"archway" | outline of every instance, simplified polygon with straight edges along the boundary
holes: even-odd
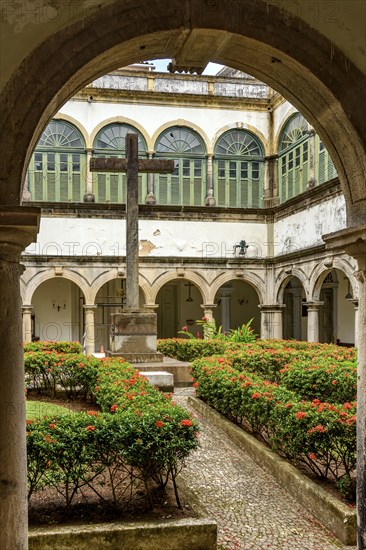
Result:
[[[286,339],[307,340],[307,317],[308,313],[306,303],[306,296],[304,288],[299,278],[293,276],[284,283],[283,294],[283,303],[285,306],[283,316],[283,338]]]
[[[320,275],[317,286],[315,290],[320,302],[319,313],[319,341],[327,343],[335,343],[348,346],[355,344],[355,305],[357,309],[358,303],[353,291],[350,279],[346,276],[344,272],[338,269],[333,269]]]
[[[260,335],[261,329],[260,311],[258,307],[260,302],[257,292],[253,286],[246,281],[238,280],[232,280],[219,288],[214,299],[217,307],[214,311],[214,316],[217,327],[222,326],[222,332],[228,332],[239,327],[253,319],[251,326],[256,334]]]
[[[362,180],[366,165],[365,143],[366,139],[366,127],[363,118],[359,116],[360,95],[366,94],[365,76],[347,59],[347,75],[356,83],[343,94],[344,76],[344,56],[330,41],[301,19],[270,3],[259,0],[237,3],[225,0],[219,3],[203,0],[191,3],[172,0],[168,6],[160,7],[148,0],[138,0],[131,5],[114,0],[86,13],[74,12],[67,20],[60,18],[57,24],[58,32],[50,31],[52,38],[43,42],[29,54],[3,88],[0,116],[4,122],[0,142],[1,149],[4,153],[1,178],[6,184],[0,188],[0,204],[19,204],[26,168],[33,148],[46,124],[62,103],[93,78],[113,69],[143,58],[171,57],[176,59],[178,67],[193,66],[200,70],[210,59],[246,71],[271,85],[296,106],[316,129],[334,160],[347,201],[349,225],[356,225],[366,210],[366,198]],[[29,94],[23,82],[32,82],[34,94]],[[77,50],[79,55],[69,55]],[[57,56],[59,63],[53,63]]]
[[[202,328],[195,322],[203,317],[203,312],[201,306],[203,299],[200,291],[196,285],[190,281],[185,279],[173,279],[162,286],[159,291],[156,298],[156,302],[158,306],[157,313],[158,338],[170,338],[178,336],[178,332],[185,326],[187,331],[191,333],[195,336],[199,334],[202,338]]]
[[[32,339],[37,340],[74,341],[74,340],[82,342],[84,331],[84,320],[83,309],[84,297],[80,288],[73,282],[64,278],[51,278],[41,283],[34,292],[32,299]]]

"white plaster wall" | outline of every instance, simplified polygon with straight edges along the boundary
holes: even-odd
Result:
[[[223,222],[199,221],[195,222],[160,220],[140,220],[139,225],[140,251],[141,256],[216,258],[222,257],[233,258],[233,246],[243,239],[250,245],[247,251],[247,257],[267,257],[267,230],[265,224],[255,224],[235,222]],[[25,254],[69,256],[124,256],[126,252],[125,227],[125,221],[116,219],[88,219],[53,217],[42,217],[37,242],[30,245],[26,250]]]
[[[35,292],[32,302],[34,308],[33,312],[35,316],[35,334],[42,340],[72,340],[76,337],[74,322],[72,312],[73,307],[72,290],[72,282],[59,278],[55,278],[44,282]],[[53,308],[53,302],[57,306],[61,306],[61,309]],[[63,310],[63,304],[67,306]]]
[[[329,200],[275,222],[274,227],[274,254],[275,256],[314,246],[323,244],[322,235],[334,232],[342,229],[346,227],[346,214],[345,201],[343,195]]]
[[[79,101],[73,100],[65,104],[58,113],[62,116],[63,113],[76,118],[86,129],[90,135],[99,124],[108,119],[118,117],[125,117],[141,125],[150,137],[163,125],[178,120],[188,121],[202,129],[212,142],[217,138],[216,134],[226,127],[231,127],[237,123],[243,123],[243,129],[247,125],[256,127],[264,136],[268,136],[269,128],[269,117],[267,112],[262,112],[239,110],[219,109],[195,107],[181,107],[173,105],[162,105],[124,104]]]

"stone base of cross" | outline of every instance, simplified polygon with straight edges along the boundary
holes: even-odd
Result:
[[[140,363],[161,362],[163,359],[163,355],[157,351],[157,318],[156,313],[144,310],[135,310],[133,311],[126,311],[119,313],[111,314],[110,339],[110,348],[105,355],[110,356],[123,356],[128,362],[135,363]]]
[[[174,160],[138,159],[138,134],[127,133],[126,138],[126,158],[90,158],[90,171],[95,172],[127,172],[126,229],[126,311],[111,315],[110,338],[110,348],[107,352],[107,356],[122,356],[128,361],[134,363],[141,363],[162,361],[163,355],[157,351],[157,322],[156,313],[139,308],[139,267],[138,202],[138,172],[157,173],[171,173],[174,169]]]

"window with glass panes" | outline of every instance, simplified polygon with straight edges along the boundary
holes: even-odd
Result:
[[[315,158],[317,159],[316,170],[316,179],[319,184],[321,184],[333,178],[337,177],[337,172],[332,160],[327,150],[318,135],[316,135],[315,147],[316,151]]]
[[[246,208],[257,208],[262,206],[263,196],[264,170],[264,159],[263,146],[253,134],[241,129],[228,131],[218,139],[215,149],[214,166],[214,195],[219,206]]]
[[[205,149],[203,141],[197,133],[190,129],[185,127],[171,127],[166,130],[158,137],[155,147],[155,158],[175,159],[175,168],[173,174],[154,174],[154,190],[157,204],[174,205],[190,205],[203,206],[206,193],[206,170]]]
[[[126,154],[125,147],[126,133],[134,133],[138,135],[138,152],[140,158],[147,158],[147,146],[144,137],[133,127],[127,124],[119,123],[112,123],[102,128],[96,136],[93,145],[93,157],[117,157],[124,158]],[[126,203],[126,173],[99,173],[97,172],[93,174],[93,192],[95,196],[95,201],[102,203],[108,202],[115,203]],[[138,175],[139,187],[139,203],[144,203],[147,192],[147,174],[141,173]]]
[[[281,203],[301,193],[306,190],[306,186],[309,179],[309,146],[308,123],[300,113],[297,113],[288,120],[281,134],[279,150],[279,175],[280,197]]]
[[[85,191],[85,169],[86,163],[85,142],[79,130],[69,122],[54,119],[48,125],[42,134],[31,159],[28,171],[29,190],[33,201],[67,202],[71,201],[82,202]]]

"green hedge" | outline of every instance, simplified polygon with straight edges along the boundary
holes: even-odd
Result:
[[[306,465],[313,473],[322,478],[330,477],[339,480],[353,471],[356,461],[356,402],[346,402],[342,404],[330,404],[319,400],[305,401],[295,392],[264,379],[256,374],[242,370],[241,372],[231,366],[230,359],[213,357],[193,361],[192,370],[198,395],[210,405],[226,416],[249,427],[275,449],[288,458]]]
[[[29,352],[52,351],[62,353],[80,353],[83,351],[82,346],[78,341],[38,341],[36,342],[28,342],[23,344],[24,352]]]
[[[73,398],[81,392],[92,396],[103,412],[76,413],[64,416],[51,416],[41,420],[27,420],[27,440],[29,496],[42,487],[52,485],[64,498],[67,509],[71,504],[74,496],[82,487],[90,486],[96,493],[102,476],[110,481],[111,491],[110,499],[117,503],[122,493],[126,495],[126,488],[121,489],[119,481],[121,474],[131,487],[135,482],[143,483],[151,506],[150,481],[164,487],[170,478],[176,490],[176,475],[191,451],[197,447],[198,426],[185,410],[171,401],[171,396],[160,392],[149,384],[146,378],[140,376],[134,368],[120,359],[99,360],[94,358],[59,354],[50,352],[27,353],[27,373],[37,373],[37,388],[41,390],[41,381],[45,381],[44,390],[53,392],[52,384],[61,381],[63,387],[71,389]],[[178,505],[180,499],[176,491]]]
[[[229,350],[239,350],[244,344],[235,343],[217,339],[208,340],[202,339],[171,338],[173,339],[166,339],[158,340],[157,349],[166,356],[174,358],[181,361],[192,361],[197,358],[220,354],[220,355],[224,354]],[[255,344],[247,344],[251,346]]]

